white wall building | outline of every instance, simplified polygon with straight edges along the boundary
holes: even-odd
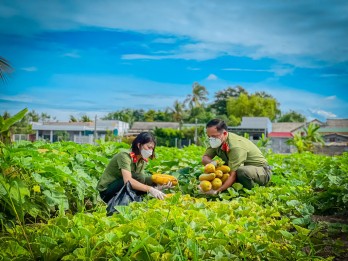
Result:
[[[36,140],[40,140],[44,139],[53,142],[60,140],[60,135],[69,135],[68,139],[77,143],[93,143],[95,139],[105,139],[106,133],[111,133],[116,136],[123,136],[127,133],[129,129],[129,125],[128,123],[116,120],[110,120],[106,121],[100,120],[95,121],[97,122],[43,122],[45,123],[32,122],[32,128],[36,133]]]

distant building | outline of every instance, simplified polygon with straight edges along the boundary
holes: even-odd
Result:
[[[251,140],[259,140],[262,136],[263,133],[267,138],[268,134],[272,131],[272,124],[268,117],[242,117],[242,121],[240,126],[234,127],[236,126],[228,126],[228,131],[231,132],[235,133],[242,136],[245,134],[243,133],[248,133],[250,141]]]
[[[242,136],[246,133],[249,135],[249,139],[253,141],[259,140],[264,133],[270,139],[271,143],[270,148],[276,153],[291,153],[296,151],[296,148],[287,144],[287,141],[292,138],[297,133],[305,134],[304,130],[311,122],[320,126],[318,131],[323,137],[326,144],[315,149],[319,153],[323,153],[329,155],[333,155],[340,154],[345,151],[348,151],[348,119],[328,119],[325,123],[315,119],[309,122],[287,122],[271,123],[267,117],[243,117],[241,125],[236,127],[228,127],[228,130]]]
[[[180,127],[180,124],[177,122],[134,122],[132,126],[129,130],[127,134],[129,136],[135,136],[142,132],[146,132],[155,130],[157,128],[166,128],[177,129],[177,131]]]
[[[128,123],[116,120],[105,121],[103,120],[98,120],[95,125],[95,122],[46,122],[42,123],[32,122],[32,128],[36,133],[36,140],[47,140],[51,142],[59,141],[60,137],[59,136],[64,134],[68,134],[68,139],[77,143],[93,143],[94,138],[99,139],[105,139],[106,133],[111,133],[116,136],[123,136],[127,133],[129,129],[129,125]]]

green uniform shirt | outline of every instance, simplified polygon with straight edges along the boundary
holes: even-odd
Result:
[[[106,190],[109,185],[116,180],[123,180],[121,169],[127,170],[131,172],[133,178],[137,179],[137,176],[143,176],[146,163],[143,159],[139,159],[136,163],[133,163],[132,159],[128,151],[121,151],[112,158],[107,166],[98,183],[97,188],[100,192]]]
[[[249,165],[260,167],[267,165],[267,162],[265,158],[262,154],[258,147],[250,140],[240,136],[233,133],[228,133],[228,137],[226,141],[228,144],[230,149],[229,152],[223,151],[221,147],[215,148],[208,147],[204,154],[213,159],[215,156],[219,156],[224,162],[225,160],[225,165],[229,166],[231,170],[235,171],[242,165],[246,166]]]

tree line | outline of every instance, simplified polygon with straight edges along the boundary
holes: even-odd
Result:
[[[192,92],[182,101],[176,100],[172,106],[164,110],[155,110],[151,109],[146,111],[142,109],[125,109],[109,113],[101,119],[106,120],[119,120],[131,123],[138,121],[152,122],[157,121],[166,121],[184,123],[205,123],[213,118],[220,118],[226,121],[229,126],[237,126],[241,123],[242,117],[248,116],[251,117],[268,117],[271,121],[282,122],[305,122],[307,117],[293,110],[286,113],[282,114],[280,110],[280,103],[271,95],[264,92],[248,93],[242,86],[230,87],[215,93],[213,102],[208,105],[208,90],[197,82],[192,85]]]

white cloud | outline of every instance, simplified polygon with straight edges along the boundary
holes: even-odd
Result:
[[[326,100],[335,100],[337,98],[336,95],[332,95],[334,96],[329,96],[324,99]]]
[[[224,68],[221,70],[228,71],[235,71],[252,72],[265,72],[274,73],[274,75],[279,76],[283,76],[289,74],[290,74],[293,72],[294,68],[286,67],[282,67],[278,66],[280,67],[275,67],[271,69],[257,69],[239,68]]]
[[[187,67],[187,70],[198,71],[202,69],[195,67]]]
[[[218,78],[215,74],[210,74],[207,78],[207,80],[213,81],[211,80],[217,80]]]
[[[35,66],[31,66],[33,67],[28,67],[22,68],[23,71],[32,72],[34,72],[38,70]]]
[[[168,44],[172,44],[177,42],[177,39],[175,38],[158,38],[154,40],[153,39],[153,43],[157,43]]]
[[[63,54],[63,56],[73,58],[80,58],[80,56],[77,51],[74,51],[70,52]]]
[[[134,54],[126,54],[121,56],[121,59],[128,60],[143,60],[141,59],[150,60],[160,60],[168,58],[170,58],[170,56],[164,55],[152,55]]]
[[[322,116],[323,117],[327,119],[330,118],[335,118],[338,116],[330,112],[322,110],[313,109],[309,109],[310,112],[316,115]]]
[[[228,71],[238,71],[253,72],[272,72],[272,70],[266,69],[251,69],[235,68],[224,68],[221,70]]]
[[[105,0],[102,5],[96,2],[79,1],[70,5],[57,1],[36,1],[35,4],[18,0],[14,0],[3,5],[2,10],[10,10],[0,18],[0,30],[15,33],[34,33],[47,30],[70,30],[82,27],[97,27],[120,30],[143,32],[150,32],[171,36],[167,38],[160,38],[156,41],[164,43],[172,43],[176,37],[185,37],[193,40],[198,43],[225,47],[216,53],[213,48],[207,48],[210,54],[219,55],[223,54],[244,55],[242,50],[247,49],[247,56],[254,58],[270,57],[294,63],[312,64],[321,61],[333,62],[348,61],[347,45],[348,37],[346,30],[348,7],[343,1],[334,0],[326,4],[319,4],[315,1],[306,1],[298,2],[270,0],[266,2],[252,1],[201,1],[197,2],[183,1],[164,2],[159,0],[138,2]],[[209,59],[209,55],[204,57],[202,53],[199,59]],[[183,56],[189,57],[185,50],[181,50]],[[22,19],[17,22],[17,18]]]

